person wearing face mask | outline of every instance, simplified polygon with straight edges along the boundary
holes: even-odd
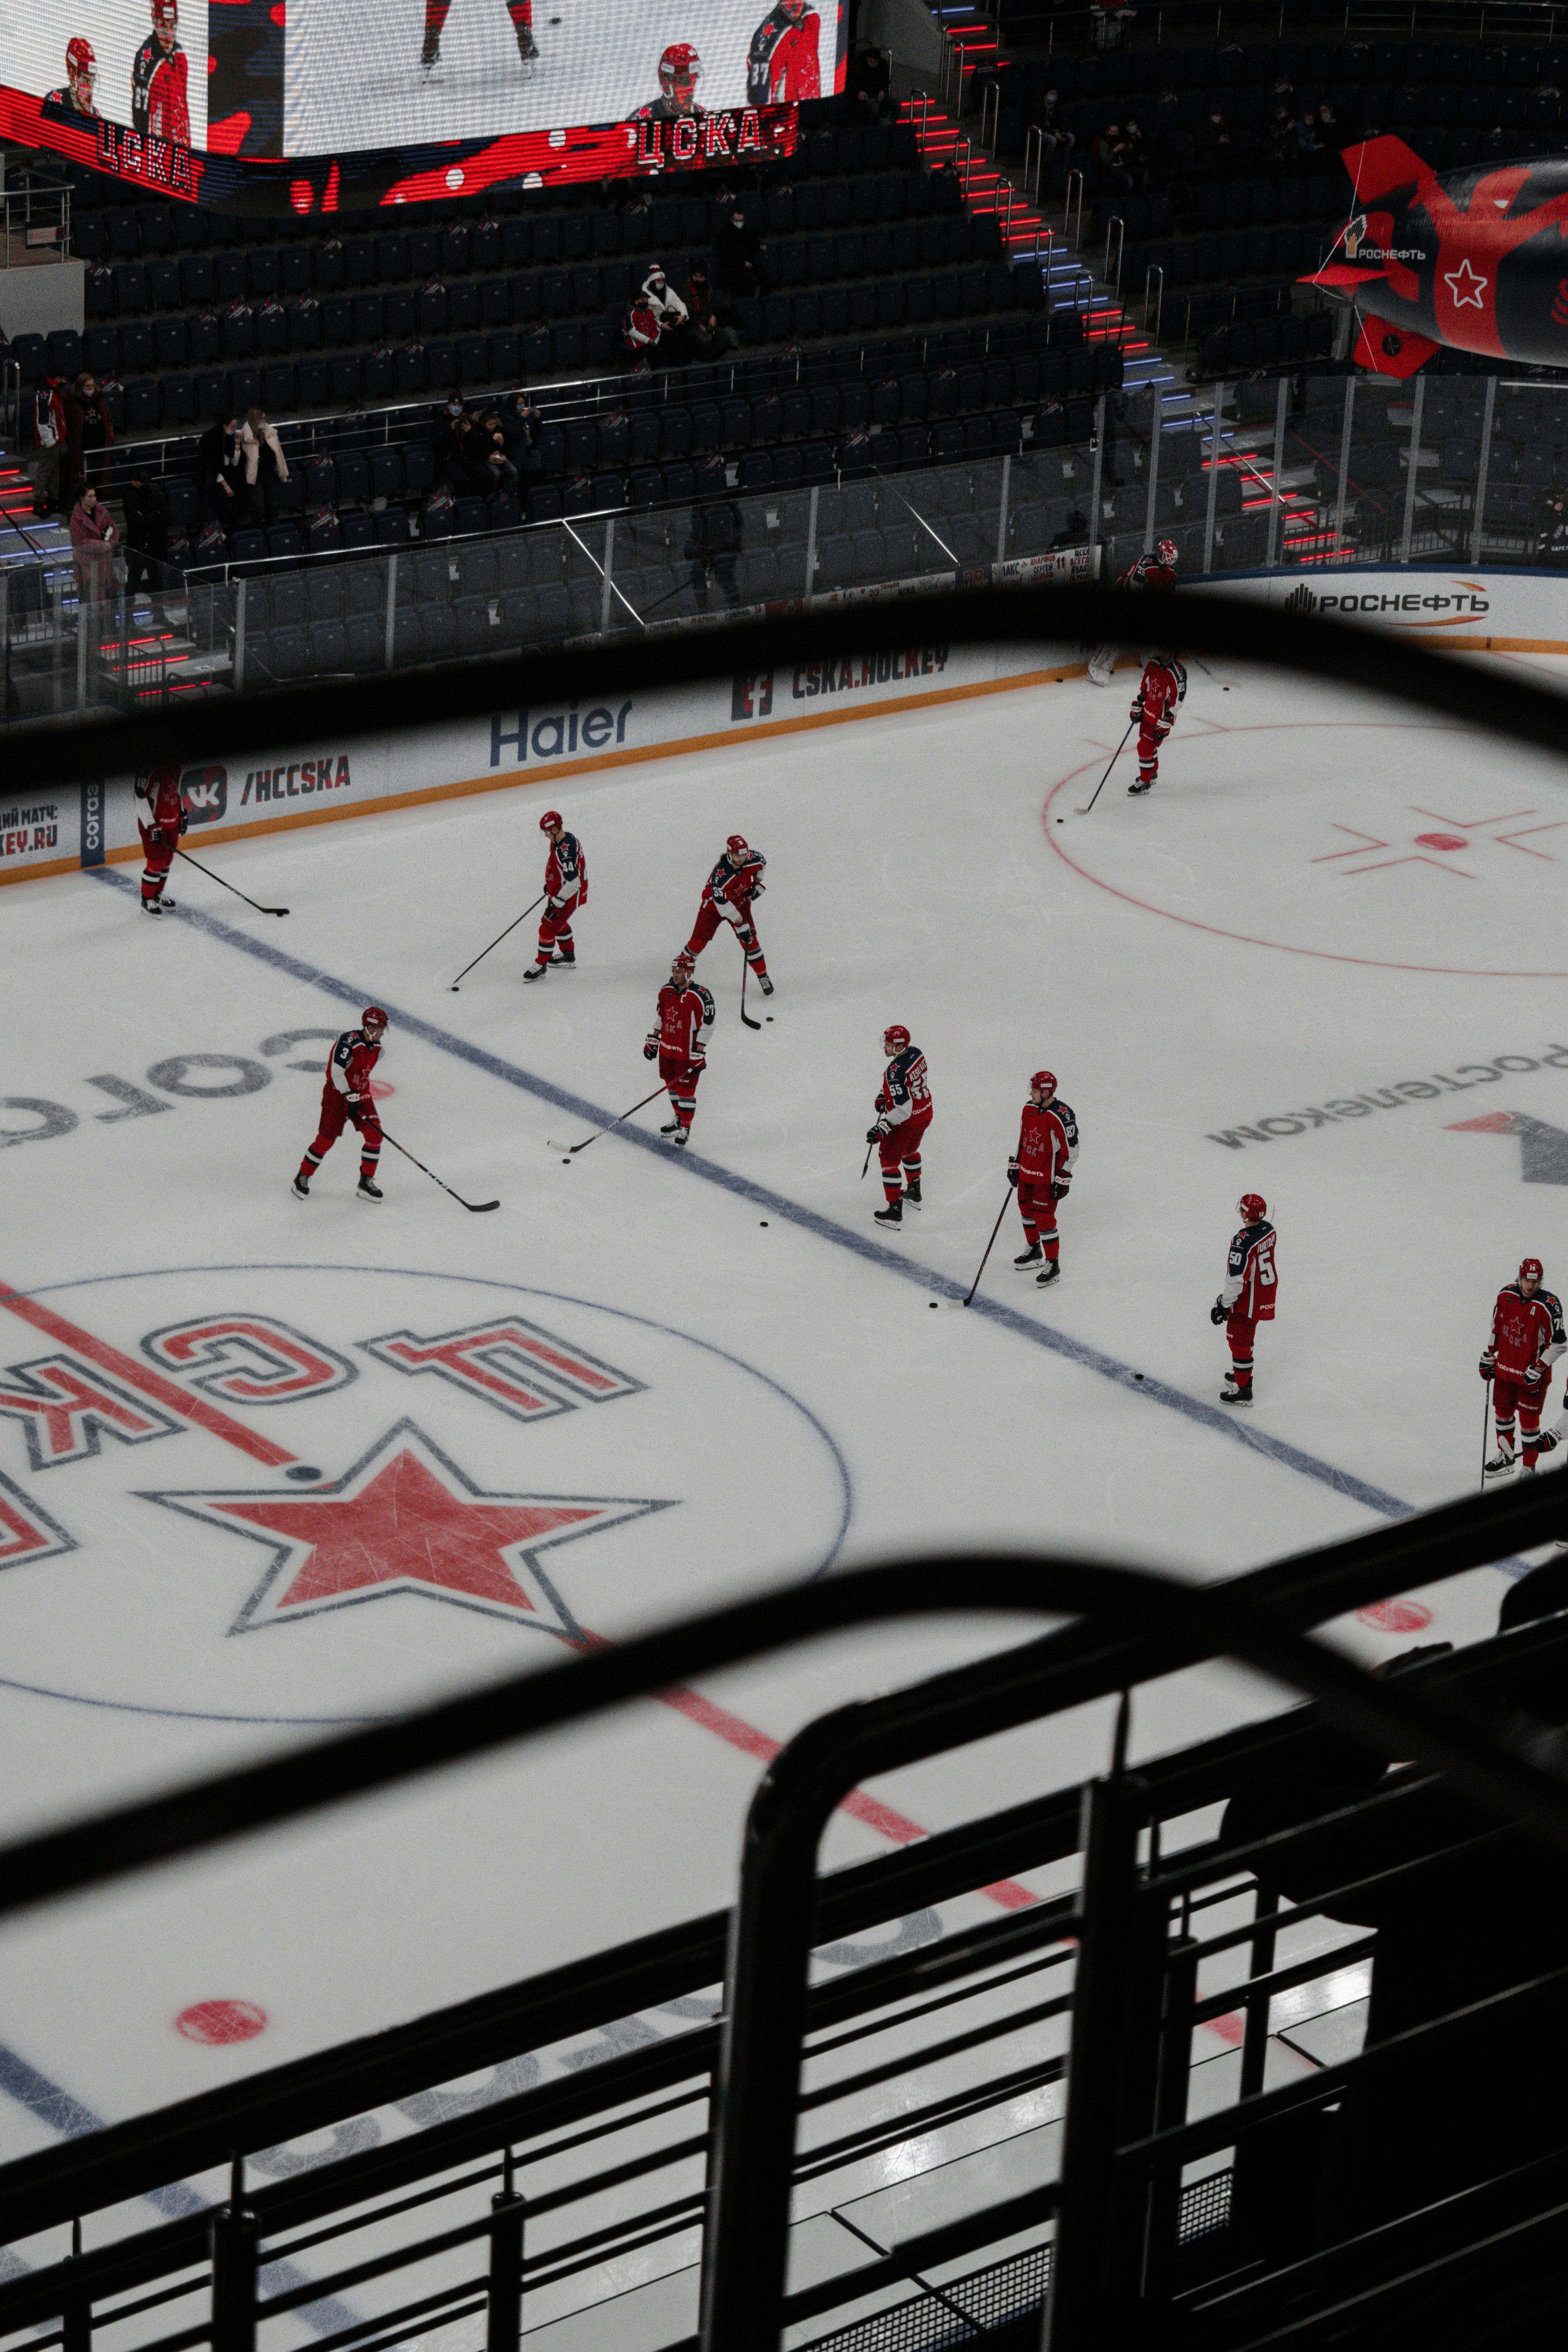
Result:
[[[89,480],[101,491],[107,481],[107,449],[114,438],[114,430],[105,398],[95,376],[86,371],[76,377],[65,404],[68,457],[62,502],[68,509],[75,506],[84,482]]]

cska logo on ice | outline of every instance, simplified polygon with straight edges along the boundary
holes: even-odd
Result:
[[[721,1517],[706,1495],[686,1496],[678,1469],[693,1409],[726,1445],[765,1425],[764,1507],[779,1517],[817,1489],[824,1526],[842,1517],[831,1447],[810,1414],[731,1354],[619,1309],[493,1281],[417,1270],[246,1266],[151,1268],[33,1296],[0,1281],[0,1633],[12,1675],[63,1699],[246,1719],[336,1722],[401,1704],[415,1672],[450,1677],[505,1668],[519,1632],[584,1650],[689,1588],[694,1561],[731,1558]]]

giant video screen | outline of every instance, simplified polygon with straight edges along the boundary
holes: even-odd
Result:
[[[793,151],[800,105],[843,89],[848,0],[0,0],[0,133],[194,202],[307,212],[427,200],[500,184],[691,171]]]

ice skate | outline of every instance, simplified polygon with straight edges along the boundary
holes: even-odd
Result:
[[[690,1129],[677,1123],[673,1130],[667,1129],[662,1130],[669,1134],[672,1145],[677,1149],[683,1149],[688,1145],[690,1138]]]
[[[774,984],[769,977],[765,973],[759,973],[758,977],[758,983],[764,996],[770,997],[774,992]]]
[[[679,1119],[674,1119],[661,1127],[660,1133],[664,1136],[673,1137],[681,1131]]]
[[[1139,796],[1146,793],[1151,790],[1155,780],[1152,777],[1145,779],[1140,778],[1127,786],[1128,796]]]
[[[918,1211],[922,1205],[921,1184],[918,1179],[905,1184],[902,1198],[902,1202],[904,1206]]]
[[[523,977],[525,982],[532,982],[542,977],[550,968],[550,961],[537,962],[525,971]]]
[[[363,1201],[378,1203],[383,1200],[383,1193],[371,1178],[361,1175],[357,1190],[356,1197]]]
[[[422,87],[428,86],[440,68],[439,38],[437,35],[426,33],[420,60]]]
[[[291,1189],[294,1197],[302,1202],[309,1198],[309,1180],[303,1172],[297,1173],[292,1182]]]
[[[574,952],[558,954],[554,961],[557,968],[564,971],[576,969],[577,961]]]
[[[1220,1401],[1225,1403],[1249,1406],[1253,1401],[1252,1386],[1249,1380],[1245,1383],[1239,1383],[1233,1373],[1227,1376],[1226,1387],[1221,1391]]]
[[[1497,1453],[1486,1460],[1482,1474],[1489,1477],[1503,1474],[1515,1466],[1516,1457],[1511,1451],[1500,1448]]]
[[[1015,1269],[1027,1270],[1040,1266],[1042,1262],[1042,1250],[1037,1240],[1012,1260]]]
[[[1036,1276],[1037,1286],[1048,1286],[1055,1283],[1060,1277],[1060,1262],[1054,1259],[1046,1261],[1041,1270]]]
[[[894,1200],[874,1213],[874,1221],[883,1227],[896,1230],[902,1227],[902,1200]]]
[[[520,25],[517,29],[517,44],[519,58],[525,67],[530,66],[538,59],[540,53],[530,29]]]

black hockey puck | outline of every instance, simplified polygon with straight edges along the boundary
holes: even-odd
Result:
[[[1062,817],[1059,816],[1055,821],[1060,826],[1064,821]]]
[[[1145,1376],[1140,1372],[1134,1372],[1134,1377],[1136,1381],[1142,1381]]]
[[[764,1220],[759,1222],[759,1225],[761,1229],[767,1229],[768,1221]]]
[[[769,1024],[771,1024],[773,1020],[774,1016],[765,1016],[766,1021]]]
[[[319,1469],[311,1465],[297,1465],[289,1468],[285,1474],[289,1479],[300,1482],[319,1480],[322,1474]]]
[[[571,1160],[570,1155],[564,1155],[562,1160],[562,1164],[569,1166],[572,1164]]]
[[[932,1299],[927,1303],[932,1309],[936,1309],[938,1306],[939,1302],[936,1299]]]

